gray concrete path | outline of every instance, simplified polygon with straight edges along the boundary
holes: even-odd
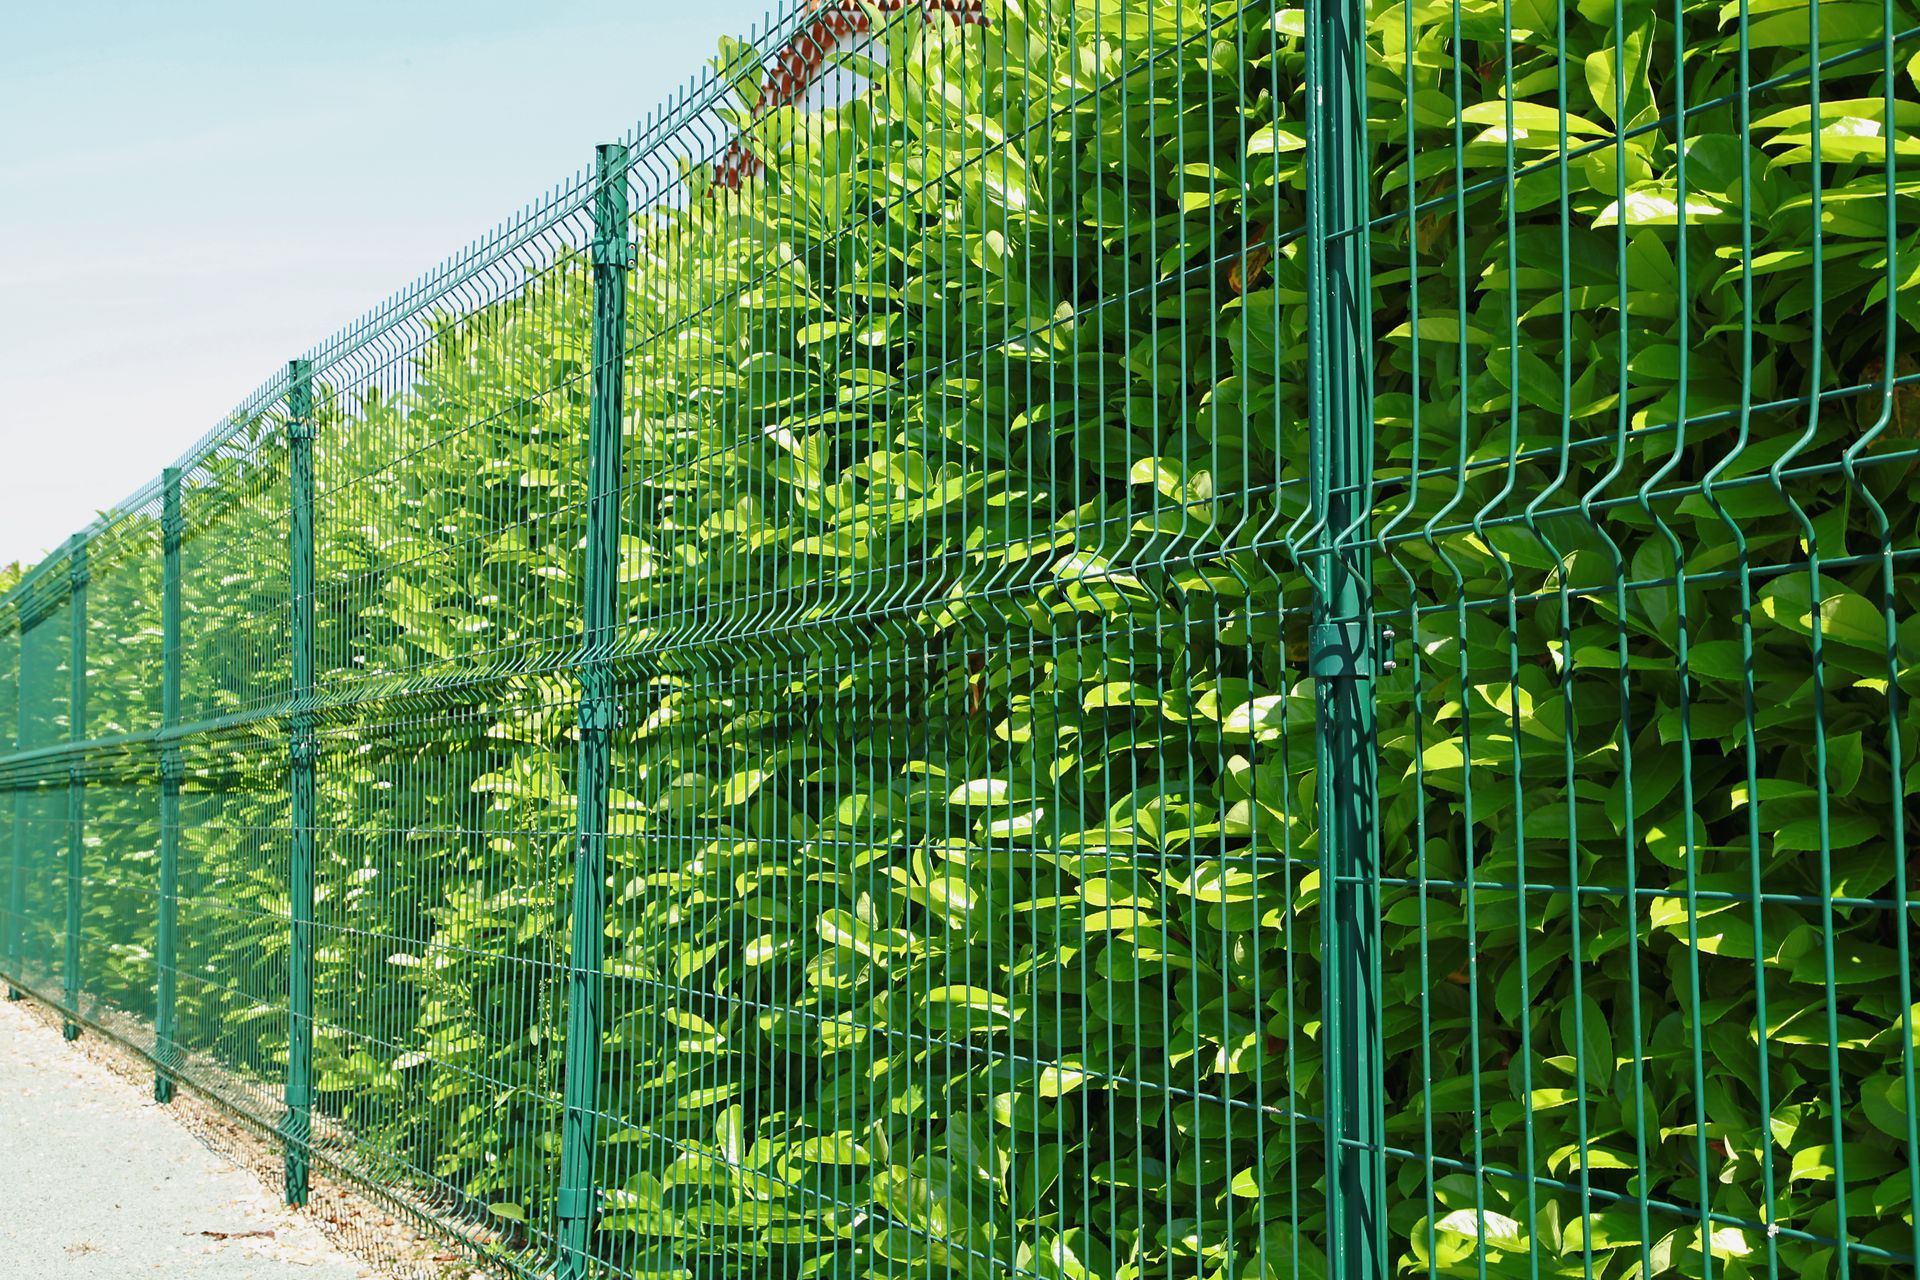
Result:
[[[179,1277],[183,1280],[362,1280],[374,1274],[330,1243],[311,1222],[282,1206],[255,1177],[202,1144],[136,1088],[65,1044],[56,1029],[26,1013],[22,1006],[0,1000],[0,1276],[8,1280]]]

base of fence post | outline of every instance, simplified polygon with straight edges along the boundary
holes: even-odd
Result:
[[[289,1207],[302,1208],[307,1205],[310,1189],[310,1152],[311,1132],[310,1105],[298,1105],[289,1096],[287,1113],[278,1130],[284,1146],[284,1201]]]

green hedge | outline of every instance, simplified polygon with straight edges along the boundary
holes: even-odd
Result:
[[[1304,681],[1307,304],[1302,11],[1258,3],[991,4],[984,30],[896,15],[877,25],[870,86],[811,110],[754,107],[765,73],[740,46],[722,58],[766,176],[714,190],[705,131],[642,216],[630,304],[607,991],[599,1248],[628,1274],[1285,1276],[1323,1273],[1319,921],[1312,687]],[[1901,47],[1889,82],[1877,47],[1885,5],[1821,4],[1822,56],[1876,46],[1820,74],[1822,166],[1810,156],[1807,5],[1755,4],[1746,34],[1752,136],[1740,139],[1737,8],[1517,2],[1369,7],[1377,596],[1402,638],[1399,672],[1379,684],[1389,1229],[1398,1268],[1449,1275],[1705,1275],[1696,1205],[1711,1202],[1715,1275],[1838,1273],[1831,1237],[1913,1252],[1911,923],[1892,910],[1913,760],[1914,579],[1912,466],[1911,363],[1913,212],[1902,177],[1889,267],[1882,157],[1890,92],[1903,170],[1920,99]],[[457,303],[364,383],[322,365],[319,627],[325,688],[404,694],[331,714],[322,766],[321,1088],[383,1177],[419,1168],[516,1248],[538,1251],[555,1179],[574,750],[568,661],[579,611],[590,276],[562,258],[475,310]],[[194,942],[197,965],[266,975],[204,1000],[199,1035],[267,1075],[285,1036],[266,1015],[282,896],[255,830],[282,822],[269,746],[241,736],[203,749],[201,892],[234,908]],[[190,703],[248,702],[235,671],[271,671],[276,613],[208,590]],[[213,558],[274,518],[274,469],[239,454],[224,479],[241,500],[204,520]],[[1896,1275],[1904,1265],[1859,1252],[1852,1273]]]

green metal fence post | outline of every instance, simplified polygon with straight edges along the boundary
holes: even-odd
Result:
[[[1370,287],[1366,264],[1364,97],[1364,13],[1360,0],[1315,0],[1308,52],[1310,273],[1309,347],[1316,357],[1310,386],[1311,492],[1317,533],[1314,614],[1309,640],[1309,661],[1316,688],[1318,761],[1317,791],[1322,867],[1322,929],[1329,1276],[1336,1280],[1379,1280],[1388,1274],[1385,1220],[1377,834],[1375,829],[1374,684],[1378,654],[1372,619],[1370,542],[1372,417],[1368,360]]]
[[[22,980],[21,969],[25,888],[25,837],[27,793],[16,776],[12,781],[12,810],[11,855],[9,871],[7,935],[5,942],[9,978],[7,997],[11,1002],[24,999],[24,990],[12,983]],[[30,624],[24,614],[20,616],[16,666],[16,700],[15,751],[24,750],[27,736],[29,700],[26,689],[26,637]]]
[[[310,362],[299,359],[290,362],[286,430],[290,451],[290,584],[293,703],[289,749],[289,889],[291,934],[289,960],[289,1042],[282,1136],[285,1144],[285,1201],[296,1207],[307,1203],[312,1102],[312,1048],[315,777],[318,747],[314,732],[313,693],[314,635],[313,441],[315,433]]]
[[[81,535],[72,540],[68,563],[69,591],[69,741],[75,753],[69,758],[66,869],[66,913],[63,999],[66,1015],[62,1032],[69,1042],[79,1037],[79,1007],[81,988],[81,954],[80,939],[85,810],[85,774],[78,746],[86,737],[87,542]]]
[[[179,717],[180,682],[181,543],[184,530],[180,496],[180,469],[168,467],[163,473],[162,518],[163,560],[162,622],[162,727],[160,753],[160,852],[155,953],[156,981],[154,1098],[159,1102],[170,1102],[174,1094],[176,955],[175,933],[179,839],[179,802],[184,773],[180,748],[174,737]]]
[[[593,311],[588,493],[576,787],[577,839],[574,868],[561,1167],[556,1209],[559,1280],[579,1280],[587,1274],[595,1196],[593,1162],[600,1059],[606,840],[614,702],[604,653],[615,621],[616,561],[622,452],[626,287],[633,254],[628,240],[627,147],[607,143],[597,149],[592,255]]]

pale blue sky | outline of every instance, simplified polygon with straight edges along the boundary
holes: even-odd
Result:
[[[619,137],[714,53],[721,34],[741,34],[766,16],[766,0],[388,0],[296,5],[270,0],[0,0],[0,562],[34,558],[156,474],[280,366],[592,159],[593,144]]]

